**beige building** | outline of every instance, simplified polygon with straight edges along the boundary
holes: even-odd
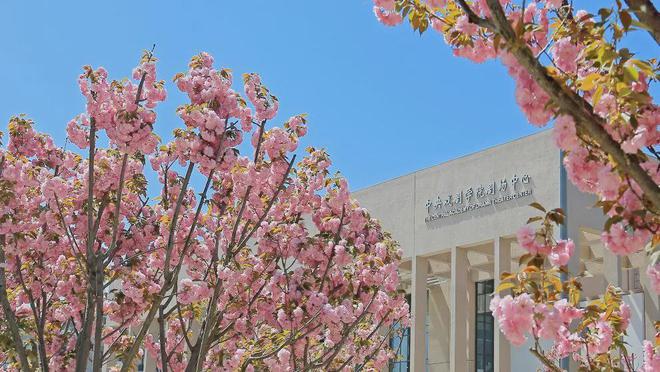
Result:
[[[548,208],[562,207],[568,216],[566,226],[557,232],[558,237],[574,239],[577,250],[569,266],[572,272],[587,270],[594,276],[585,281],[585,300],[603,292],[608,282],[618,285],[626,292],[625,300],[632,308],[632,322],[627,340],[641,365],[641,341],[653,334],[653,321],[659,319],[659,297],[644,289],[649,285],[644,271],[646,260],[643,253],[631,257],[619,258],[605,250],[599,238],[604,221],[601,210],[593,208],[594,197],[580,193],[567,179],[561,165],[561,154],[554,144],[550,130],[539,133],[434,166],[357,191],[354,195],[393,235],[404,251],[404,262],[401,269],[404,287],[411,297],[412,325],[408,336],[394,341],[400,346],[401,360],[391,366],[394,371],[532,371],[540,366],[525,346],[519,348],[511,347],[499,332],[488,309],[490,294],[498,282],[498,272],[516,270],[518,259],[524,252],[516,245],[515,232],[537,211],[528,206],[532,202],[537,202]],[[565,365],[568,370],[575,370],[574,366]]]

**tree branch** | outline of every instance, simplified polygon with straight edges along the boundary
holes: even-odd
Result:
[[[3,234],[0,238],[0,300],[8,327],[9,328],[19,361],[20,367],[23,372],[27,372],[31,371],[23,341],[20,335],[20,329],[15,315],[8,300],[7,290],[6,273],[5,271],[6,261],[4,249],[5,243],[5,237]]]
[[[96,137],[96,121],[93,116],[90,121],[89,143],[90,143],[88,163],[88,189],[87,212],[87,232],[86,255],[87,279],[87,297],[86,308],[81,332],[76,342],[76,372],[84,372],[87,368],[91,343],[90,339],[92,324],[94,321],[94,305],[96,281],[96,270],[93,247],[95,239],[94,232],[94,172],[94,168]]]
[[[657,44],[660,44],[660,15],[651,0],[625,0],[625,2],[641,23],[648,27],[647,31],[653,38]]]
[[[457,0],[457,2],[466,14],[468,16],[468,20],[472,23],[485,28],[490,29],[495,29],[491,21],[480,17],[473,11],[469,5],[465,0]]]
[[[645,205],[655,214],[660,214],[660,188],[634,157],[625,153],[617,142],[605,131],[606,122],[593,112],[592,106],[575,92],[567,90],[558,82],[548,74],[546,69],[535,57],[531,51],[522,41],[517,38],[513,29],[507,19],[502,8],[497,0],[487,0],[496,28],[496,32],[501,35],[509,48],[509,51],[526,70],[543,90],[560,106],[561,110],[574,118],[578,129],[588,134],[600,147],[604,152],[612,157],[622,171],[634,179],[643,191],[647,199]]]

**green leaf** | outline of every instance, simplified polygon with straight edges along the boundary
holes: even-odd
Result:
[[[545,213],[546,212],[547,212],[545,208],[539,203],[538,202],[534,202],[530,204],[529,205],[529,206],[539,210]]]
[[[612,12],[612,9],[602,8],[598,10],[598,12],[601,17],[602,22],[605,22]]]
[[[611,228],[612,225],[619,222],[623,220],[623,217],[619,215],[615,215],[607,220],[604,226],[604,229],[609,232]]]
[[[548,219],[554,222],[559,225],[563,224],[564,222],[564,218],[563,214],[558,213],[554,211],[553,211],[549,213],[548,214]]]
[[[618,13],[621,20],[621,22],[624,28],[624,30],[628,31],[632,23],[632,18],[628,12],[626,11],[622,11]]]
[[[600,100],[602,96],[603,92],[603,87],[602,85],[598,85],[592,97],[592,106],[596,106]]]
[[[633,20],[632,23],[632,25],[641,29],[643,29],[647,31],[653,31],[653,29],[645,23],[637,21],[638,20]]]
[[[523,265],[524,264],[526,265],[528,261],[532,259],[534,257],[529,253],[527,253],[523,255],[519,258],[519,265]]]
[[[496,289],[495,292],[500,292],[505,290],[510,289],[515,287],[515,284],[511,282],[503,282],[499,284]]]
[[[578,81],[581,90],[585,91],[589,91],[593,89],[595,87],[596,83],[596,79],[600,78],[600,74],[596,73],[591,73],[582,79]],[[600,49],[603,50],[603,56],[604,54],[604,49]]]
[[[532,217],[527,220],[527,224],[528,224],[538,221],[542,220],[543,218],[539,216],[535,216],[537,217]]]
[[[598,207],[602,208],[604,214],[607,214],[615,204],[617,202],[613,201],[599,201],[596,203],[596,207]]]
[[[634,66],[627,64],[624,66],[624,76],[630,81],[638,81],[639,79],[639,72]]]
[[[639,68],[639,70],[649,76],[653,76],[654,74],[654,70],[652,65],[645,61],[643,61],[636,59],[630,59],[629,62],[633,64]]]

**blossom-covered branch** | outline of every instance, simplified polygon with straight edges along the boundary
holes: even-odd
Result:
[[[351,198],[346,180],[327,171],[331,162],[324,150],[309,148],[299,161],[298,143],[308,130],[305,115],[290,117],[281,127],[269,125],[276,117],[280,103],[255,73],[244,75],[244,95],[235,90],[231,70],[214,68],[212,57],[204,52],[192,58],[187,71],[174,77],[175,83],[190,101],[176,109],[185,126],[174,130],[172,141],[163,144],[155,133],[156,105],[166,98],[165,83],[156,79],[156,59],[147,51],[130,79],[112,81],[104,69],[86,67],[78,82],[86,101],[86,111],[67,124],[68,139],[88,155],[57,147],[48,135],[38,133],[30,120],[22,116],[10,119],[8,147],[2,149],[0,241],[0,288],[3,307],[0,330],[15,342],[1,347],[0,362],[24,370],[84,370],[88,367],[128,371],[146,354],[163,370],[290,370],[323,367],[329,369],[385,366],[393,352],[383,345],[394,324],[408,323],[408,306],[398,289],[401,250],[370,214]],[[147,182],[159,182],[160,195],[147,197]],[[149,164],[158,177],[149,181],[144,174]],[[191,186],[200,177],[204,186],[196,195]]]
[[[643,59],[622,45],[627,34],[640,30],[647,30],[657,44],[659,26],[657,12],[650,1],[627,0],[628,9],[619,0],[593,14],[573,8],[573,2],[562,0],[542,0],[524,1],[520,4],[510,0],[374,0],[374,14],[383,24],[393,26],[408,20],[413,29],[422,33],[431,28],[443,35],[445,42],[452,47],[454,55],[466,58],[478,63],[497,58],[504,64],[516,83],[516,101],[531,124],[542,128],[554,119],[554,135],[556,144],[563,152],[563,162],[569,178],[581,191],[595,194],[598,199],[597,205],[607,217],[600,240],[616,255],[627,255],[647,250],[649,263],[647,273],[656,292],[660,293],[660,160],[658,148],[660,141],[660,110],[653,100],[648,87],[658,81],[658,62],[656,58]],[[555,299],[531,295],[521,286],[509,300],[522,306],[533,304],[553,310]],[[587,327],[594,327],[593,334],[615,329],[613,335],[624,332],[607,317],[598,320],[594,317]],[[651,345],[647,351],[647,370],[660,369],[659,344]],[[538,348],[532,351],[550,369],[559,367],[550,363],[554,359]],[[530,324],[535,319],[545,319],[551,315],[534,313],[535,309],[528,309],[524,324]],[[565,247],[567,243],[546,243],[540,255],[550,257],[550,247]],[[611,347],[589,347],[590,353],[610,355]],[[600,359],[584,362],[591,369]],[[607,292],[603,297],[608,306],[618,303],[609,301]],[[528,282],[538,284],[543,275]],[[580,273],[565,273],[573,275],[578,282]],[[541,264],[531,266],[545,272]],[[613,289],[608,291],[610,297],[618,292]]]

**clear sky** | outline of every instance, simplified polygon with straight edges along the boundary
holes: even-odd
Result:
[[[389,28],[379,24],[373,16],[371,0],[336,0],[331,2],[315,0],[163,1],[29,1],[7,0],[0,5],[0,117],[5,124],[11,115],[24,112],[37,122],[38,129],[53,134],[59,144],[64,144],[66,123],[85,108],[76,81],[83,65],[104,66],[113,78],[128,77],[143,51],[155,43],[160,77],[167,80],[168,100],[159,106],[156,131],[164,139],[170,139],[172,129],[183,125],[173,110],[185,101],[171,81],[173,75],[186,69],[189,57],[205,50],[215,57],[216,65],[231,68],[238,78],[243,72],[258,72],[274,94],[281,98],[278,125],[292,114],[309,113],[309,134],[302,145],[328,148],[336,170],[340,170],[348,179],[352,189],[357,189],[539,131],[527,123],[515,103],[513,82],[498,61],[479,65],[452,56],[451,51],[432,30],[420,37],[407,26]],[[648,35],[640,35],[645,45],[651,45]]]

